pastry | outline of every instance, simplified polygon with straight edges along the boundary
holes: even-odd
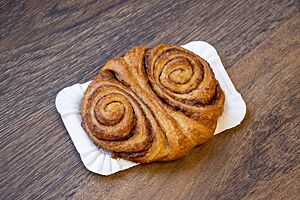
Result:
[[[178,159],[187,154],[192,148],[205,142],[212,137],[216,127],[217,121],[223,111],[225,96],[208,63],[202,58],[192,52],[177,46],[163,44],[150,48],[143,46],[134,47],[123,57],[116,57],[108,61],[102,68],[97,76],[88,87],[83,97],[82,104],[82,126],[94,143],[100,147],[112,152],[114,157],[123,158],[134,162],[145,163],[156,161],[168,161]]]

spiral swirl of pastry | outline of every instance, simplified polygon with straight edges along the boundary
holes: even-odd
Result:
[[[159,45],[153,48],[148,48],[144,46],[134,47],[123,57],[116,57],[106,63],[98,75],[85,92],[82,102],[82,126],[96,145],[112,152],[114,156],[141,163],[146,163],[156,161],[166,161],[181,158],[194,147],[201,144],[211,138],[215,130],[218,118],[222,114],[225,97],[208,63],[197,55],[181,47],[169,45]]]

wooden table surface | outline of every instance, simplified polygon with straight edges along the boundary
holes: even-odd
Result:
[[[0,2],[0,174],[0,199],[63,199],[67,198],[84,199],[299,199],[300,193],[300,34],[300,1],[265,0],[241,1],[229,0],[225,1],[193,0],[171,1],[135,1],[107,0],[97,1],[89,0],[43,1],[31,0],[5,1]],[[61,89],[72,84],[85,82],[93,78],[105,62],[114,56],[124,54],[130,47],[143,44],[151,46],[161,43],[167,43],[180,45],[195,40],[202,40],[211,43],[218,51],[225,67],[238,91],[243,95],[247,105],[247,114],[241,125],[216,136],[204,145],[196,148],[187,156],[177,161],[142,165],[106,177],[89,172],[84,166],[55,108],[55,96]]]

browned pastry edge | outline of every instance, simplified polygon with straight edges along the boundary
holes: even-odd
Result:
[[[143,46],[135,47],[126,53],[125,57],[116,57],[107,62],[85,92],[82,102],[82,126],[96,145],[112,152],[114,156],[141,163],[146,163],[156,161],[166,161],[181,158],[194,147],[203,143],[213,136],[218,118],[223,111],[225,96],[208,63],[199,56],[181,47],[163,44],[150,48]]]

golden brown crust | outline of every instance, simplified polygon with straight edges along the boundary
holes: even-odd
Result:
[[[84,95],[82,102],[82,126],[96,145],[113,152],[115,156],[136,162],[145,163],[156,161],[166,161],[181,158],[194,147],[205,142],[213,135],[218,118],[222,114],[225,97],[208,63],[197,55],[181,47],[169,45],[159,45],[153,48],[148,48],[144,46],[134,47],[123,57],[116,57],[106,63],[96,78],[89,86]]]

